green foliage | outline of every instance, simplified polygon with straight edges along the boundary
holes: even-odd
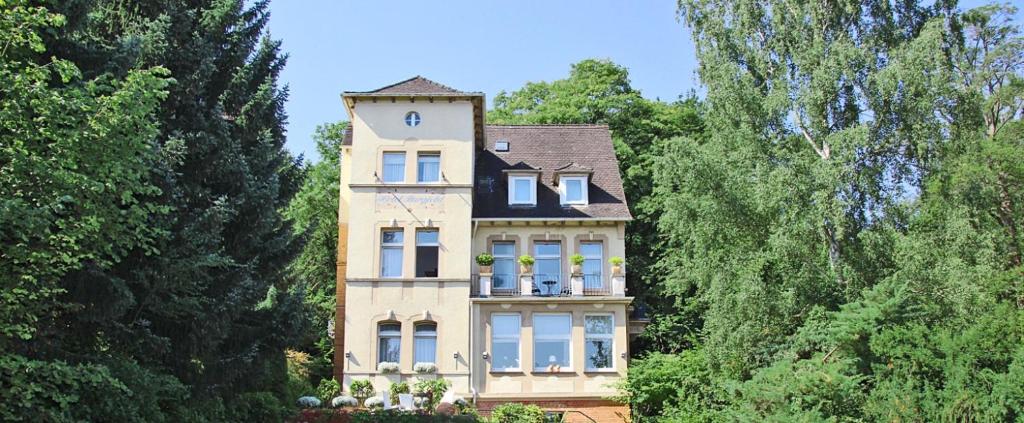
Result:
[[[398,404],[398,394],[407,394],[411,392],[409,386],[407,382],[398,382],[396,383],[392,383],[389,388],[390,398],[393,404]]]
[[[457,415],[453,416],[421,414],[405,412],[397,410],[393,410],[369,412],[360,410],[350,413],[351,422],[356,423],[390,423],[394,422],[403,423],[471,423],[479,421],[475,416],[465,415]]]
[[[532,256],[528,255],[522,255],[518,258],[518,262],[522,265],[527,266],[531,266],[535,263],[535,259]]]
[[[450,381],[443,378],[435,379],[424,379],[415,383],[412,390],[416,393],[429,394],[425,399],[421,407],[429,412],[433,411],[445,393],[451,385]]]
[[[0,5],[0,46],[0,123],[0,211],[0,222],[3,256],[0,267],[0,349],[10,351],[8,340],[30,340],[37,334],[39,322],[64,310],[54,298],[65,292],[58,279],[85,266],[106,268],[134,249],[147,253],[154,253],[154,239],[163,233],[147,224],[149,216],[164,213],[166,209],[148,200],[162,191],[146,178],[157,157],[153,148],[159,130],[154,114],[167,93],[168,80],[165,69],[133,70],[120,79],[102,78],[86,80],[73,62],[45,55],[42,34],[65,22],[65,18],[40,7],[30,7],[20,0]]]
[[[707,97],[702,113],[706,133],[654,142],[660,153],[652,162],[653,190],[647,201],[663,210],[657,228],[666,248],[654,267],[664,270],[666,291],[677,295],[678,315],[655,314],[644,343],[676,354],[636,360],[622,389],[638,421],[1013,421],[1021,416],[1024,393],[1019,382],[1024,298],[1019,236],[1024,159],[1020,133],[1024,39],[1008,18],[1016,12],[1009,6],[988,6],[961,14],[946,2],[896,7],[887,2],[869,2],[849,8],[813,3],[680,1],[680,16],[692,27]],[[699,342],[686,334],[701,333]]]
[[[241,422],[250,422],[273,423],[282,422],[287,415],[288,410],[282,406],[281,401],[270,392],[248,392],[240,395],[231,402],[229,417],[232,421]]]
[[[511,403],[507,403],[496,406],[491,413],[491,421],[495,423],[543,423],[546,421],[544,411],[539,407],[533,404]]]
[[[611,256],[608,261],[611,265],[615,266],[619,266],[624,265],[625,261],[622,257],[616,256]]]
[[[294,223],[294,229],[305,241],[301,252],[288,266],[288,275],[305,295],[306,303],[312,312],[312,325],[302,348],[312,354],[314,361],[312,365],[315,377],[327,378],[331,376],[334,348],[333,340],[328,336],[328,323],[334,319],[336,300],[335,291],[338,232],[337,211],[339,199],[338,185],[340,176],[340,145],[347,122],[320,125],[313,135],[321,161],[306,166],[306,177],[301,187],[285,211],[285,216]]]
[[[493,265],[494,261],[494,257],[490,254],[486,253],[482,253],[477,255],[475,259],[477,264],[483,266],[489,266]]]
[[[321,379],[316,390],[317,394],[317,397],[321,399],[323,403],[328,404],[335,397],[341,394],[342,390],[340,383],[335,378],[328,378],[326,379]]]
[[[569,259],[570,263],[574,265],[582,265],[585,259],[583,255],[579,254],[574,254],[569,257]]]
[[[354,380],[350,383],[349,390],[351,394],[355,397],[359,399],[364,399],[374,395],[374,389],[371,382],[368,380],[359,379],[361,380]]]

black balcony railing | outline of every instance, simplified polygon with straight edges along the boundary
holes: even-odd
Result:
[[[583,277],[584,282],[583,290],[583,294],[587,296],[606,296],[611,295],[611,288],[609,283],[605,280],[601,274],[584,274]]]
[[[520,296],[520,284],[518,278],[513,274],[494,274],[492,277],[491,294],[494,296]]]
[[[567,296],[571,295],[571,287],[568,278],[564,278],[561,274],[534,274],[534,290],[533,295],[538,296]]]
[[[532,289],[530,295],[541,297],[553,297],[572,296],[571,280],[569,276],[561,274],[534,274]],[[520,275],[512,274],[495,274],[491,276],[490,296],[499,297],[521,296],[520,281]],[[583,296],[611,296],[610,282],[599,274],[584,274],[583,279]],[[473,275],[471,281],[471,295],[475,297],[481,296],[480,281],[480,275]]]

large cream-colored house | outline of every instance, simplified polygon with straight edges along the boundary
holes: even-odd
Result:
[[[372,91],[343,93],[343,100],[352,121],[342,146],[339,217],[338,312],[335,371],[346,387],[355,379],[369,379],[378,391],[386,390],[391,383],[441,377],[450,380],[456,393],[475,400],[482,412],[506,401],[532,402],[548,410],[587,421],[621,421],[629,417],[626,407],[606,399],[615,392],[611,384],[625,376],[628,362],[629,317],[624,275],[609,264],[609,257],[624,257],[625,224],[630,218],[608,128],[601,125],[485,125],[485,100],[482,93],[463,92],[417,77]],[[473,258],[485,251],[496,258],[491,270],[478,266]],[[536,259],[532,269],[522,269],[516,258],[526,254]],[[574,269],[569,260],[574,253],[584,256],[584,263]],[[384,371],[397,365],[397,372]]]

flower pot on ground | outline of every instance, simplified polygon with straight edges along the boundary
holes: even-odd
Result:
[[[526,255],[521,255],[518,259],[520,266],[520,270],[522,274],[532,274],[532,270],[535,260],[532,256]]]
[[[580,254],[574,254],[570,256],[571,270],[573,275],[582,275],[582,266],[584,262],[585,258]]]

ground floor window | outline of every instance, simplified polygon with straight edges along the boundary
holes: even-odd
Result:
[[[587,370],[607,370],[613,368],[613,361],[614,327],[612,315],[587,315],[585,318],[585,353],[586,361],[585,365]]]
[[[571,314],[533,314],[534,349],[534,369],[538,371],[559,371],[570,367],[571,321]]]
[[[399,363],[400,359],[401,331],[401,325],[397,323],[380,323],[378,333],[378,363],[387,362]]]
[[[516,370],[520,369],[520,325],[521,327],[520,315],[516,314],[494,314],[491,319],[492,329],[491,352],[492,360],[491,364],[492,370]]]
[[[420,323],[415,326],[414,331],[414,363],[436,363],[437,337],[437,326],[433,323]]]

